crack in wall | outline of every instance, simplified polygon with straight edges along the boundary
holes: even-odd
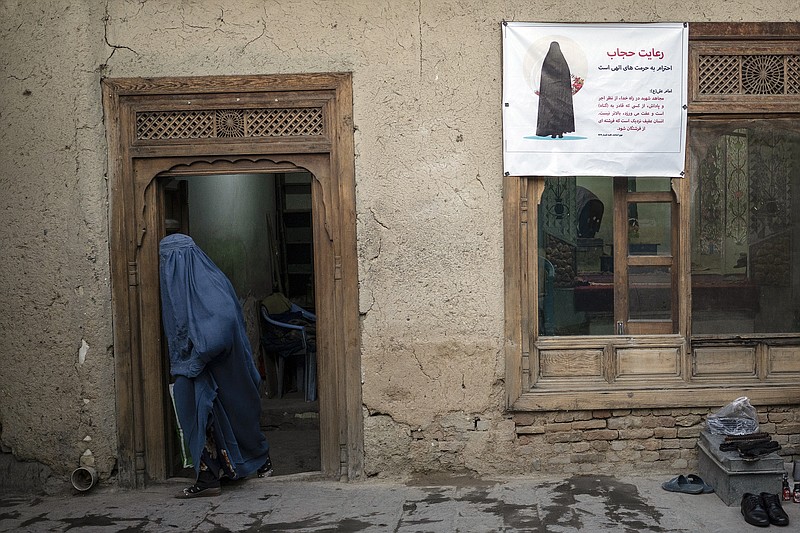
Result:
[[[110,43],[108,37],[108,33],[110,17],[109,10],[109,2],[107,1],[105,5],[105,8],[103,20],[103,35],[104,41],[108,47],[112,48],[111,54],[107,57],[104,64],[108,63],[118,49],[126,49],[139,56],[138,52],[131,48],[123,45],[115,45]]]
[[[389,226],[384,223],[380,220],[378,218],[374,210],[375,209],[369,208],[369,210],[372,216],[376,223],[383,227],[385,229],[390,229]]]
[[[368,306],[365,310],[359,312],[361,317],[366,317],[367,314],[372,311],[376,303],[376,299],[374,295],[374,290],[370,288],[361,288],[369,292],[370,302]]]
[[[483,182],[480,178],[480,173],[477,173],[475,179],[479,183],[484,191],[485,193],[486,189],[485,185]]]
[[[19,81],[25,81],[29,79],[33,76],[32,72],[27,75],[28,76],[20,77],[16,76],[12,74],[7,75],[7,79],[11,79]],[[33,93],[28,90],[22,94],[28,96]]]
[[[266,30],[267,26],[266,24],[266,20],[260,18],[260,22],[262,26],[262,30],[261,34],[247,42],[242,48],[242,53],[244,53],[247,47],[255,42],[259,40],[266,34]],[[265,17],[266,15],[266,8],[265,10]]]
[[[382,251],[382,238],[378,237],[378,241],[377,250],[371,258],[370,256],[370,260],[376,260],[380,255]]]
[[[419,77],[422,78],[423,70],[423,50],[422,27],[423,26],[422,19],[422,0],[419,0],[418,5],[418,20],[419,42]]]
[[[375,251],[370,260],[374,260],[378,258],[381,254],[382,250],[382,237],[378,234],[377,243],[377,251]],[[390,229],[386,224],[379,220],[375,212],[372,208],[369,208],[369,211],[372,216],[373,220],[384,229],[388,230]]]
[[[416,352],[416,350],[412,345],[411,350],[412,355],[416,361],[419,368],[423,375],[425,375],[430,381],[434,381],[437,379],[432,376],[433,375],[428,374],[424,368],[422,363],[419,358],[419,357]]]
[[[455,194],[460,199],[462,204],[466,207],[472,209],[474,208],[470,206],[467,201],[461,193],[461,190],[456,187],[453,186],[448,183],[447,185],[448,185]]]

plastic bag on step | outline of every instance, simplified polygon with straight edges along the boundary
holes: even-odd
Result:
[[[706,424],[709,431],[714,434],[729,435],[744,435],[757,432],[759,427],[756,410],[751,404],[747,397],[740,397],[725,406],[715,413],[709,414],[706,418]]]

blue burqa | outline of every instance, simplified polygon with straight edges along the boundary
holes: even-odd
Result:
[[[191,238],[182,234],[172,234],[160,242],[160,282],[163,324],[169,347],[170,371],[175,380],[173,389],[177,414],[197,473],[209,429],[213,427],[214,444],[221,453],[220,461],[225,463],[223,471],[230,478],[240,478],[252,474],[266,462],[269,445],[260,428],[261,406],[259,392],[260,376],[254,364],[240,304],[229,280]]]

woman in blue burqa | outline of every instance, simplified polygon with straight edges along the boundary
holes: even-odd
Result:
[[[259,390],[260,376],[254,364],[240,304],[228,278],[194,242],[189,236],[174,233],[160,241],[160,284],[163,326],[168,342],[171,374],[174,378],[173,392],[176,411],[195,468],[196,482],[177,495],[182,498],[220,494],[220,478],[239,479],[257,472],[259,476],[272,474],[268,442],[260,428],[261,408]]]
[[[562,53],[558,42],[552,41],[542,64],[539,92],[539,99],[536,135],[562,138],[564,133],[575,132],[572,92],[572,82],[569,67]]]

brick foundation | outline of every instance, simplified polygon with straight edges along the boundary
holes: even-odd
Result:
[[[534,469],[552,472],[574,473],[584,471],[590,464],[592,472],[659,472],[694,471],[697,467],[697,440],[707,415],[717,409],[699,408],[647,409],[525,413],[512,414],[518,446],[530,454]],[[760,431],[769,432],[782,447],[779,453],[788,463],[800,458],[800,407],[782,407],[759,408]]]

